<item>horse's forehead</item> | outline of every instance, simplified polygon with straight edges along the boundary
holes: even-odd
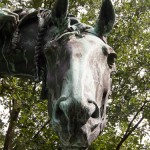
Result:
[[[98,48],[100,52],[102,52],[102,48],[104,47],[108,48],[109,46],[106,44],[99,38],[93,35],[89,34],[85,34],[81,37],[73,36],[71,36],[69,41],[68,41],[67,45],[69,49],[70,50],[74,52],[79,52],[83,54],[85,51],[85,53],[90,51],[93,52],[98,50]]]

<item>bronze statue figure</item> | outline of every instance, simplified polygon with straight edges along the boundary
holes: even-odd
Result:
[[[82,23],[71,15],[68,15],[68,0],[57,0],[52,10],[36,10],[32,12],[27,12],[23,13],[23,11],[13,13],[7,12],[0,14],[0,31],[4,33],[0,43],[0,76],[9,76],[25,77],[34,79],[37,81],[43,81],[43,86],[44,98],[48,98],[48,109],[52,126],[57,133],[63,145],[67,149],[80,149],[78,148],[86,149],[101,133],[105,126],[106,120],[106,106],[111,84],[111,80],[110,76],[111,72],[115,70],[115,59],[117,56],[114,50],[106,42],[105,38],[112,28],[115,20],[115,15],[111,0],[103,0],[101,8],[97,22],[95,24],[95,28]],[[3,26],[4,22],[7,26]],[[10,40],[10,44],[6,43]],[[8,33],[6,28],[10,31]]]

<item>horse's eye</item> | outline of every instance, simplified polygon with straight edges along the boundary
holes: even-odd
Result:
[[[105,46],[102,47],[103,54],[107,57],[107,62],[110,69],[111,67],[112,71],[114,69],[115,71],[115,63],[114,65],[115,60],[117,57],[117,55],[114,50],[110,47],[109,48]]]
[[[112,53],[108,54],[107,62],[110,68],[112,69],[114,65],[115,61],[115,60],[117,57],[116,53]]]

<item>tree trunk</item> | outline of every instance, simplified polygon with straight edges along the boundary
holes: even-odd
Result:
[[[12,150],[12,143],[14,135],[14,131],[16,122],[20,111],[20,109],[21,108],[17,107],[17,100],[12,100],[12,110],[10,110],[10,121],[6,135],[5,139],[4,146],[3,150]]]

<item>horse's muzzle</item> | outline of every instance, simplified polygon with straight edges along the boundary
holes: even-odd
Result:
[[[58,134],[64,144],[70,146],[70,145],[75,146],[82,146],[82,143],[85,147],[89,145],[87,139],[89,139],[88,135],[91,135],[88,133],[92,132],[93,128],[96,129],[99,124],[99,119],[100,115],[99,109],[97,105],[94,101],[90,100],[85,100],[81,101],[77,100],[74,98],[70,97],[66,98],[67,97],[61,97],[56,103],[54,106],[52,118],[52,125]],[[76,140],[79,139],[79,141]]]
[[[99,109],[97,105],[94,101],[88,99],[84,101],[78,100],[74,98],[70,97],[66,98],[67,97],[61,97],[56,104],[55,111],[54,110],[55,115],[55,119],[59,120],[61,121],[62,119],[64,123],[64,119],[65,120],[70,123],[76,121],[77,121],[76,124],[79,123],[80,125],[84,125],[90,117],[95,118],[99,118]]]

